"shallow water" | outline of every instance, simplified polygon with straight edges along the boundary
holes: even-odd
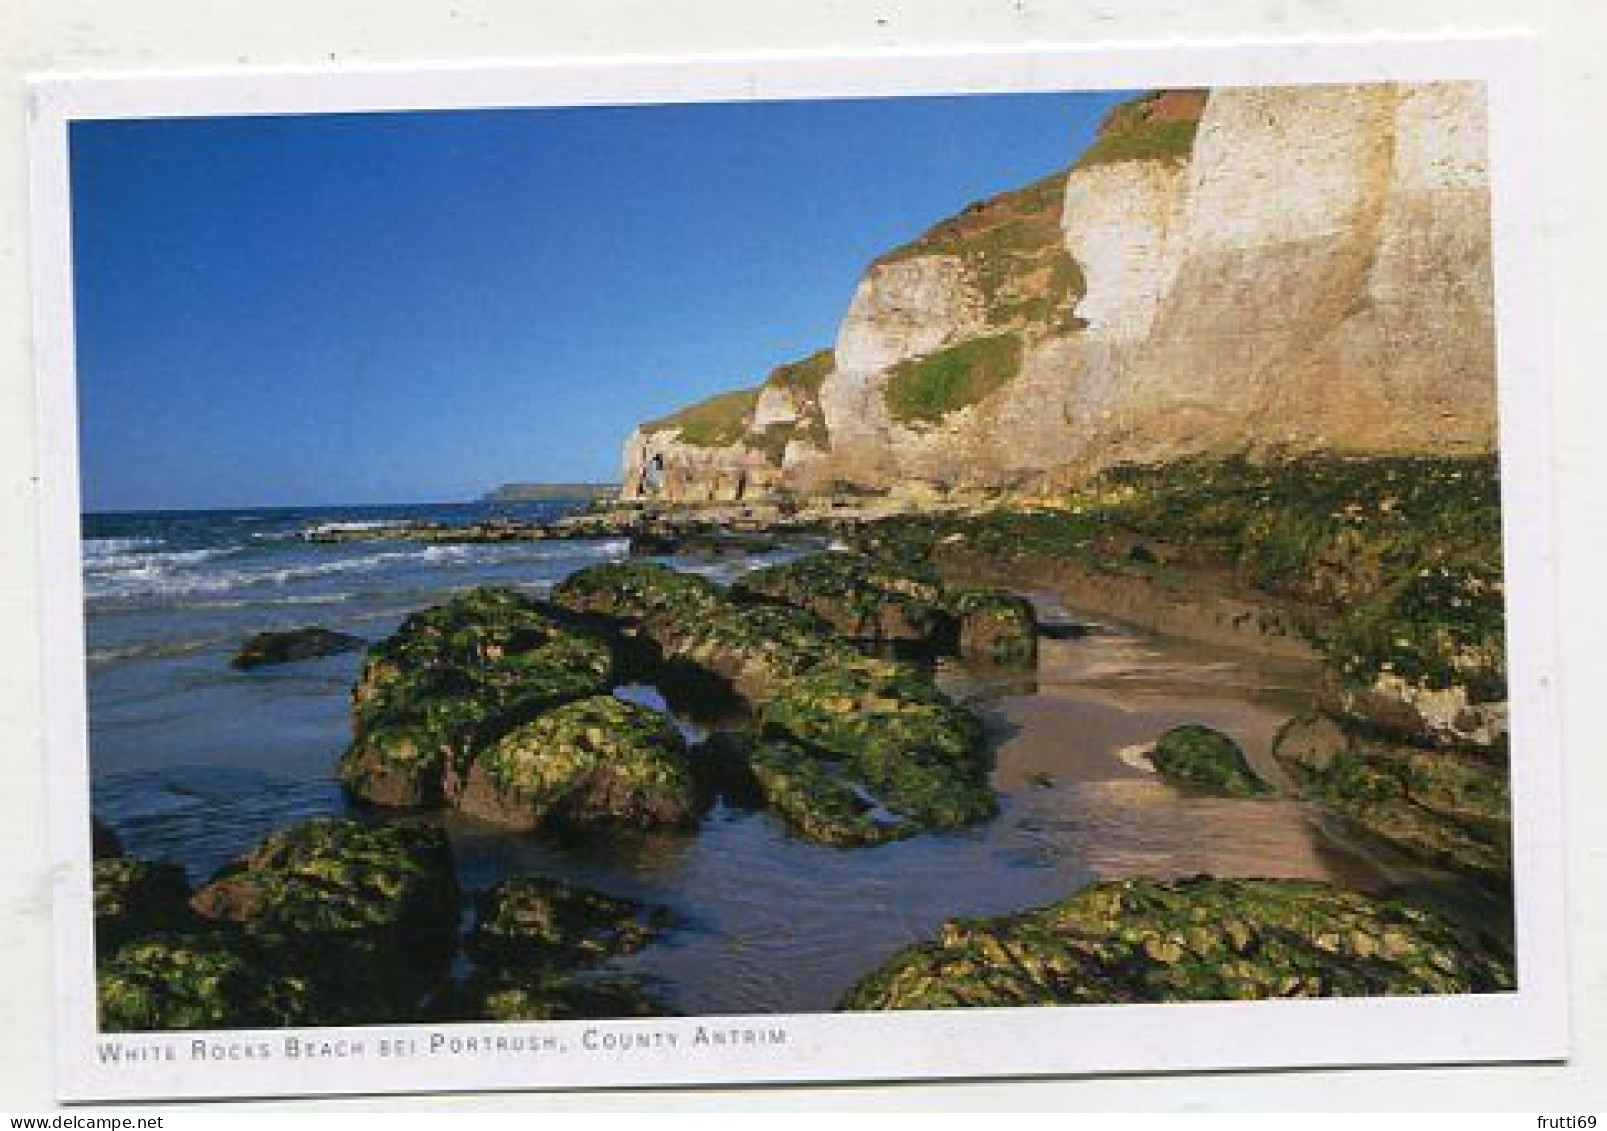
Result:
[[[980,828],[849,851],[805,843],[768,814],[718,806],[696,831],[576,839],[514,835],[458,815],[435,816],[454,840],[463,887],[472,894],[515,872],[546,874],[669,906],[679,922],[663,941],[614,964],[640,977],[668,1006],[690,1014],[829,1010],[855,980],[952,917],[996,914],[1044,904],[1102,877],[1195,875],[1307,877],[1372,889],[1415,876],[1413,870],[1344,842],[1299,801],[1190,796],[1149,773],[1141,748],[1170,726],[1198,721],[1233,734],[1262,773],[1277,778],[1268,750],[1277,727],[1310,700],[1311,669],[1092,624],[1088,632],[1048,635],[1035,670],[976,669],[950,661],[938,665],[939,682],[982,712],[995,750],[1001,816]],[[378,640],[407,613],[459,588],[494,580],[542,591],[576,567],[625,555],[622,541],[427,548],[387,542],[308,546],[294,533],[315,521],[374,521],[370,510],[90,519],[91,558],[87,564],[94,806],[134,855],[176,858],[199,882],[276,827],[300,818],[347,811],[333,769],[348,734],[347,696],[361,660],[356,654],[238,673],[227,666],[234,647],[253,631],[314,623]],[[1050,622],[1088,626],[1088,620],[1035,594]],[[729,578],[753,562],[682,565]],[[636,685],[616,693],[656,705],[656,689]]]

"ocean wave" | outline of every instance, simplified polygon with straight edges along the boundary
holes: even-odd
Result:
[[[214,547],[188,550],[104,552],[86,556],[84,566],[88,574],[110,574],[150,576],[172,568],[193,565],[238,553],[239,547]]]
[[[390,595],[390,590],[346,591],[327,593],[295,594],[270,596],[262,595],[233,598],[207,598],[184,602],[180,607],[185,610],[202,611],[229,611],[242,609],[334,605],[347,603],[368,597],[385,597]]]
[[[155,537],[104,537],[83,539],[83,554],[87,561],[152,549],[165,545],[165,540]]]
[[[388,569],[421,566],[451,569],[571,560],[611,560],[625,555],[630,544],[624,538],[596,542],[461,544],[444,544],[374,551],[368,553],[293,564],[200,568],[242,551],[240,547],[125,554],[86,564],[86,594],[93,599],[148,597],[174,598],[311,582],[338,576],[370,574]],[[304,595],[310,602],[329,595]]]

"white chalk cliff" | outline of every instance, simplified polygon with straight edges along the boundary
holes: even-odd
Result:
[[[1485,111],[1477,83],[1253,88],[1162,92],[1116,109],[1095,144],[1064,172],[969,208],[869,266],[830,350],[778,370],[757,390],[729,394],[639,428],[625,446],[625,495],[702,502],[838,492],[1040,492],[1122,462],[1156,462],[1194,453],[1475,453],[1495,446],[1494,338]]]

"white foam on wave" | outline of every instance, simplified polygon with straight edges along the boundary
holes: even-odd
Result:
[[[384,530],[403,526],[407,524],[398,520],[351,520],[347,521],[334,521],[315,524],[301,530],[301,536],[306,537],[317,535],[335,533],[349,533]]]
[[[452,569],[481,566],[502,566],[570,559],[617,559],[628,553],[629,540],[616,539],[597,542],[529,543],[463,543],[393,548],[294,564],[218,568],[212,564],[221,558],[241,553],[242,547],[120,554],[86,563],[86,594],[92,598],[179,597],[226,593],[259,587],[292,585],[334,577],[366,574],[414,565]],[[307,595],[308,600],[327,599],[324,595]]]
[[[93,560],[123,555],[156,548],[165,544],[164,539],[153,537],[106,537],[102,538],[85,538],[82,543],[85,560]]]
[[[262,607],[295,606],[319,606],[346,603],[357,599],[362,595],[355,592],[337,592],[331,593],[297,594],[277,596],[256,596],[241,598],[228,598],[206,599],[188,602],[185,607],[192,610],[217,611]]]
[[[154,576],[175,567],[194,565],[239,552],[237,547],[216,547],[177,551],[152,551],[102,552],[85,558],[85,571],[91,573]]]

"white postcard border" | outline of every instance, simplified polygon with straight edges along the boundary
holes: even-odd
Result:
[[[1538,249],[1537,48],[1532,38],[1495,36],[1090,45],[1064,48],[651,58],[507,65],[122,76],[54,75],[32,81],[29,98],[36,352],[41,446],[42,639],[53,872],[57,1091],[66,1100],[950,1078],[1298,1067],[1559,1060],[1567,1054],[1562,761],[1558,734],[1550,381]],[[1488,89],[1513,745],[1514,864],[1519,989],[1499,995],[663,1019],[637,1021],[403,1026],[98,1037],[95,1024],[90,834],[67,127],[80,119],[536,106],[1455,79],[1482,80]],[[362,1055],[286,1058],[286,1041],[361,1042]],[[551,1049],[463,1052],[467,1042],[555,1042]],[[97,1055],[107,1045],[151,1051],[151,1058],[109,1065]],[[698,1032],[758,1034],[733,1044],[697,1043]],[[645,1048],[587,1048],[611,1039]],[[379,1056],[382,1040],[396,1049],[413,1055]]]

